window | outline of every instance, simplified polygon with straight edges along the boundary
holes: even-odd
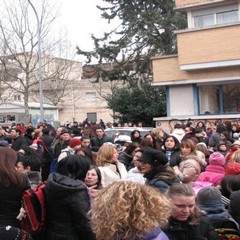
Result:
[[[14,101],[21,101],[21,95],[19,94],[14,94],[13,99],[14,97]]]
[[[205,112],[209,112],[212,114],[223,114],[240,113],[240,94],[239,96],[240,89],[240,85],[238,84],[224,84],[222,85],[213,85],[199,86],[199,96],[200,110],[200,114],[204,114]]]
[[[88,101],[92,101],[96,100],[96,92],[87,92],[86,91],[85,96]]]
[[[239,11],[238,4],[234,3],[229,5],[223,6],[214,7],[214,8],[203,9],[192,11],[192,14],[194,27],[203,27],[223,24],[227,23],[231,23],[239,21]]]

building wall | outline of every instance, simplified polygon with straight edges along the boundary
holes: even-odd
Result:
[[[187,64],[204,63],[209,62],[222,61],[235,60],[240,59],[240,29],[240,22],[231,26],[227,25],[219,27],[210,27],[206,29],[190,30],[191,31],[179,32],[177,35],[178,45],[179,65]],[[231,42],[231,44],[227,43]]]
[[[194,5],[207,3],[222,2],[226,2],[223,0],[175,0],[175,4],[176,8],[182,7],[190,5]]]
[[[182,115],[194,115],[194,99],[193,90],[192,86],[187,86],[183,85],[185,86],[174,86],[169,89],[169,93],[170,109],[171,115],[172,117]]]
[[[163,82],[176,81],[198,80],[209,79],[217,79],[217,78],[221,79],[229,77],[240,77],[240,67],[230,67],[220,68],[204,69],[192,71],[184,71],[180,70],[179,62],[178,61],[178,57],[175,55],[171,57],[168,56],[164,57],[156,57],[152,59],[153,71],[153,75],[154,83],[159,83]]]

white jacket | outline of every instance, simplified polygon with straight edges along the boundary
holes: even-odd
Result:
[[[99,169],[100,170],[102,179],[102,183],[103,187],[105,187],[109,184],[116,181],[122,180],[126,180],[127,175],[127,171],[124,164],[118,161],[116,164],[109,164],[103,167],[100,166]],[[118,167],[118,172],[117,170]]]

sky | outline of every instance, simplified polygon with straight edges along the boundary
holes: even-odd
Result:
[[[102,36],[103,32],[112,29],[113,24],[108,24],[107,20],[101,18],[100,14],[100,10],[96,8],[96,5],[102,5],[105,3],[101,0],[58,0],[59,5],[60,3],[59,16],[60,26],[65,26],[68,34],[68,39],[73,45],[77,45],[83,50],[92,50],[93,46],[91,38],[91,33],[99,37]]]

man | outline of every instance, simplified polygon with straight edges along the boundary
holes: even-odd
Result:
[[[69,146],[61,151],[61,153],[58,158],[58,162],[61,161],[61,160],[69,155],[74,155],[76,151],[77,150],[81,148],[81,140],[78,138],[72,138],[69,143]]]
[[[17,128],[13,128],[15,129],[11,129],[11,135],[13,139],[12,146],[11,146],[13,150],[18,151],[22,148],[26,147],[27,146],[28,146],[26,139],[22,134],[21,136],[21,130]]]
[[[94,150],[96,153],[103,144],[104,143],[108,142],[112,142],[112,139],[106,136],[102,127],[97,127],[96,130],[96,135],[98,136],[91,138],[91,148],[93,152]]]

